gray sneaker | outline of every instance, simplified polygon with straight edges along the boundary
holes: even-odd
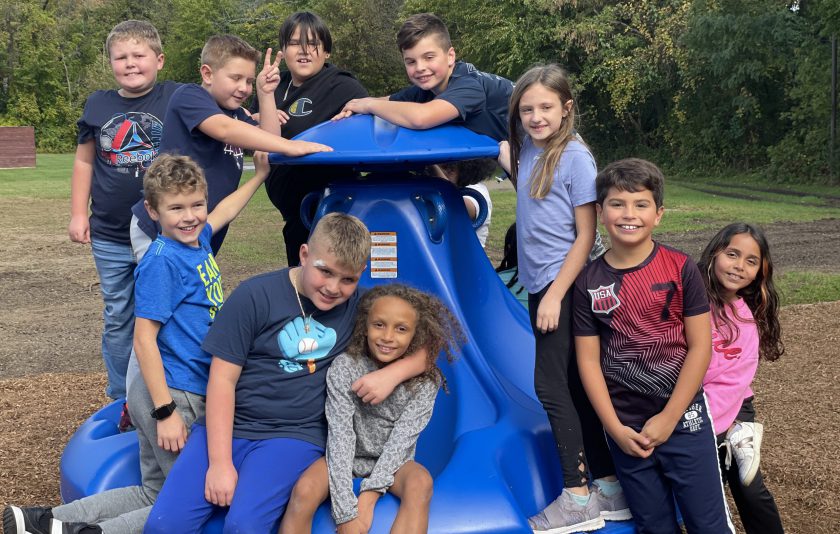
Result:
[[[600,516],[597,499],[591,494],[587,503],[583,506],[576,504],[572,495],[569,491],[564,489],[560,496],[542,511],[529,519],[529,525],[534,533],[545,534],[564,534],[582,531],[591,531],[599,529],[605,526],[604,519]]]
[[[622,491],[620,490],[612,496],[606,496],[596,484],[592,488],[592,493],[597,501],[600,512],[600,516],[606,520],[613,521],[619,521],[630,520],[632,516],[627,502]]]

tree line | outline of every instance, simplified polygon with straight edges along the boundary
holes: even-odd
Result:
[[[783,180],[826,180],[830,170],[831,68],[831,36],[840,34],[840,2],[833,0],[378,0],[0,0],[0,125],[35,125],[39,151],[71,151],[75,144],[75,123],[89,92],[114,86],[103,45],[112,25],[129,18],[150,20],[160,30],[167,62],[160,79],[198,81],[198,58],[205,39],[214,33],[235,33],[261,49],[276,45],[279,25],[288,14],[303,9],[314,11],[327,21],[336,43],[330,61],[355,73],[373,95],[385,95],[407,84],[394,36],[401,21],[409,14],[432,10],[448,24],[458,56],[487,71],[514,79],[535,63],[557,62],[567,68],[574,82],[581,119],[580,131],[601,162],[635,154],[685,169],[761,169]]]

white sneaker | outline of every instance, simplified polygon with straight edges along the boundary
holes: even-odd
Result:
[[[762,423],[742,422],[737,424],[727,432],[725,444],[727,451],[725,464],[729,470],[733,455],[738,468],[740,482],[745,486],[750,486],[758,470],[760,461],[760,448],[763,435],[763,427]]]

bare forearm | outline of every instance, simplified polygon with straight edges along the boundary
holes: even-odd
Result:
[[[143,379],[150,394],[154,406],[158,407],[172,403],[172,398],[166,380],[165,373],[159,348],[157,342],[157,335],[160,328],[160,324],[147,319],[137,318],[135,327],[134,348]]]
[[[604,428],[610,435],[614,435],[623,426],[618,418],[610,398],[609,393],[600,365],[600,352],[593,352],[593,347],[599,343],[597,336],[594,343],[588,338],[576,337],[577,362],[582,383],[588,397]]]
[[[71,176],[71,216],[83,216],[87,218],[92,184],[93,168],[93,141],[78,146]]]
[[[278,136],[281,134],[281,124],[277,114],[276,104],[273,93],[271,94],[258,94],[259,107],[260,111],[258,119],[261,129]]]
[[[561,268],[551,286],[551,290],[559,292],[560,295],[565,295],[585,265],[590,251],[595,242],[594,229],[591,233],[579,234],[575,240],[566,257]]]
[[[211,464],[222,464],[232,462],[232,433],[234,409],[235,386],[223,380],[210,380],[208,384],[206,403],[206,413],[208,449],[209,460]]]

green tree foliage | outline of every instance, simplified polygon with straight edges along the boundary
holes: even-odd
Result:
[[[35,124],[39,150],[71,150],[75,142],[75,122],[90,91],[114,86],[103,43],[111,27],[132,17],[151,21],[160,30],[167,59],[161,78],[198,82],[199,55],[206,38],[215,33],[235,33],[262,50],[277,47],[277,32],[285,16],[302,8],[321,14],[333,32],[334,48],[330,61],[355,73],[374,95],[386,95],[408,84],[395,41],[396,29],[409,14],[432,11],[448,24],[458,58],[474,63],[479,69],[515,79],[535,63],[557,62],[567,68],[575,88],[581,120],[580,129],[601,161],[635,154],[686,167],[766,167],[782,177],[825,176],[828,171],[828,130],[830,115],[830,36],[840,34],[840,3],[836,0],[495,0],[147,0],[0,0],[0,124]]]
[[[781,120],[781,115],[788,105],[784,89],[792,81],[794,70],[790,55],[800,34],[798,21],[794,13],[783,4],[765,0],[699,0],[693,5],[689,26],[682,42],[685,48],[680,67],[682,79],[673,111],[669,142],[683,158],[708,164],[719,161],[727,165],[749,167],[766,160],[767,148],[778,143],[788,128],[788,122]]]
[[[771,170],[787,181],[794,177],[826,177],[829,171],[829,144],[831,64],[830,38],[833,34],[840,40],[840,2],[833,0],[812,0],[799,3],[795,13],[802,29],[794,49],[795,73],[792,81],[784,87],[791,104],[781,115],[785,122],[782,140],[770,149]],[[840,145],[835,150],[835,173],[840,167]]]

